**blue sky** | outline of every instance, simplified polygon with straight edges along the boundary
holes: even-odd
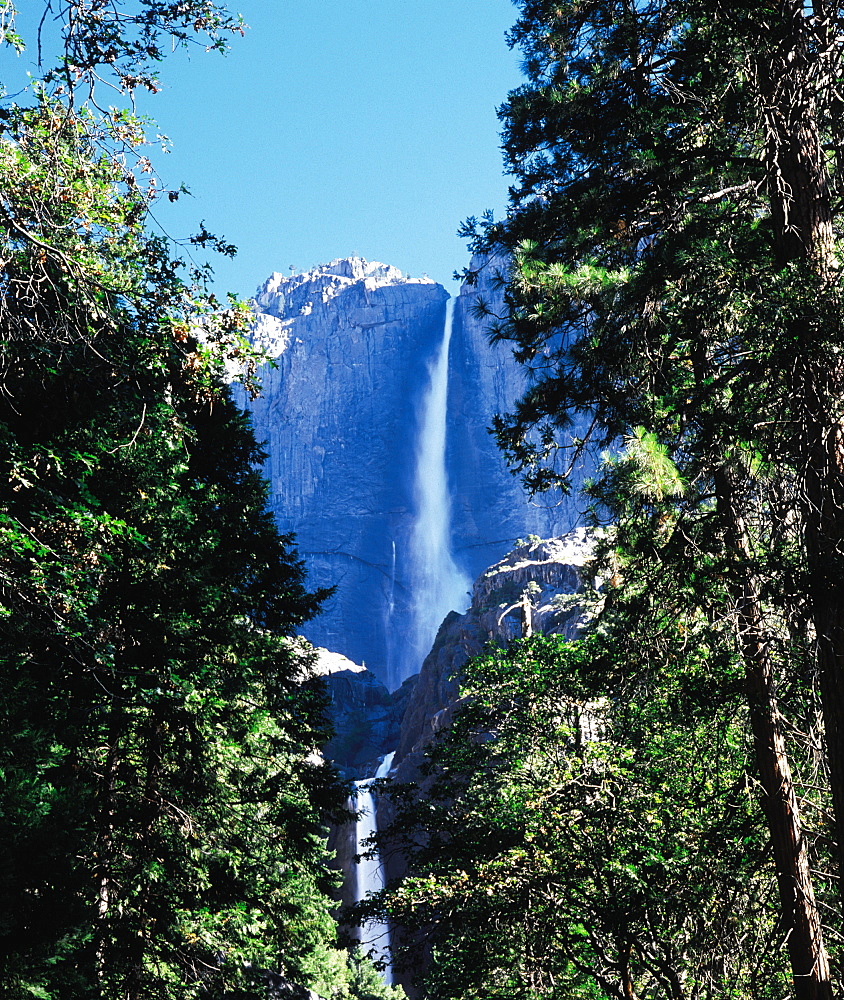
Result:
[[[174,238],[186,238],[201,222],[240,248],[236,260],[214,257],[218,290],[249,296],[272,271],[304,270],[316,264],[353,253],[389,263],[416,277],[426,274],[456,291],[450,276],[469,262],[464,243],[454,235],[461,220],[490,208],[499,216],[506,208],[508,179],[503,175],[497,109],[521,79],[518,54],[507,47],[505,35],[518,14],[511,0],[231,0],[228,7],[241,13],[249,27],[244,38],[236,38],[226,58],[195,47],[190,56],[178,51],[161,65],[162,93],[140,99],[139,109],[154,118],[173,144],[170,154],[151,154],[156,168],[168,189],[185,183],[193,195],[173,205],[163,200],[156,210],[162,226]],[[29,70],[36,76],[33,17],[43,8],[21,0],[19,22],[31,48],[18,59],[7,48],[0,53],[3,80],[13,92]]]
[[[511,0],[242,0],[229,5],[242,13],[250,29],[225,58],[199,51],[188,58],[178,54],[161,65],[163,92],[141,104],[173,142],[173,151],[154,160],[168,188],[185,182],[194,196],[159,208],[161,221],[172,236],[188,236],[200,219],[240,248],[236,260],[215,259],[218,288],[249,296],[271,271],[297,271],[351,252],[392,264],[415,276],[426,274],[450,287],[452,272],[468,263],[464,243],[454,235],[461,220],[491,207],[500,216],[506,205],[508,180],[502,173],[497,108],[520,79],[518,54],[508,49],[504,36],[517,16]]]

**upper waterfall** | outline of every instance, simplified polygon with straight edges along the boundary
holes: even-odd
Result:
[[[449,610],[463,612],[468,604],[472,580],[457,565],[453,557],[451,539],[451,506],[446,458],[449,357],[455,302],[450,298],[446,305],[446,315],[441,343],[428,368],[430,382],[422,403],[419,435],[416,452],[415,489],[416,510],[410,540],[410,572],[412,621],[405,674],[418,671],[435,638],[438,627]]]
[[[495,413],[508,410],[524,389],[523,376],[506,345],[489,345],[483,322],[472,313],[478,293],[498,312],[500,292],[487,270],[480,270],[477,286],[464,286],[453,307],[453,323],[446,324],[447,290],[427,278],[409,278],[388,265],[349,258],[292,276],[274,273],[256,294],[253,340],[268,351],[276,365],[262,370],[263,396],[243,403],[251,410],[258,440],[269,455],[264,470],[270,481],[270,504],[282,530],[293,532],[308,573],[309,587],[336,587],[320,615],[302,630],[311,641],[366,665],[393,689],[418,667],[444,613],[466,608],[468,580],[503,555],[518,536],[562,534],[577,522],[575,501],[544,507],[531,504],[506,466],[487,430]]]

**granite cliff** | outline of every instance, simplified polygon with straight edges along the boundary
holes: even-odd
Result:
[[[271,505],[282,530],[294,532],[312,585],[337,588],[319,618],[304,630],[311,641],[367,666],[391,689],[417,670],[447,611],[463,611],[469,602],[469,581],[512,546],[517,536],[562,534],[577,523],[573,500],[550,506],[532,505],[507,470],[488,429],[494,413],[508,409],[523,389],[523,376],[506,345],[490,346],[486,333],[487,321],[474,315],[479,294],[495,309],[499,298],[493,267],[477,261],[478,283],[464,286],[454,304],[447,372],[443,469],[447,555],[456,564],[455,579],[428,611],[429,631],[422,648],[412,638],[419,628],[420,598],[418,527],[421,518],[420,477],[441,474],[420,470],[420,437],[429,433],[426,417],[433,371],[446,326],[448,292],[428,279],[411,279],[391,266],[350,257],[289,277],[274,273],[256,293],[254,339],[276,362],[262,371],[263,396],[250,404],[257,434],[269,455],[265,469],[271,484]]]

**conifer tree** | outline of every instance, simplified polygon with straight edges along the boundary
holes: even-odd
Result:
[[[570,451],[583,446],[565,436],[568,411],[591,412],[607,443],[642,428],[677,466],[682,495],[660,531],[681,541],[691,515],[711,520],[710,550],[731,601],[737,648],[743,658],[748,709],[797,997],[830,997],[829,969],[809,853],[810,844],[777,690],[794,678],[788,665],[813,646],[823,705],[827,771],[833,800],[839,871],[844,837],[844,754],[841,742],[842,505],[841,500],[841,327],[838,210],[840,199],[842,8],[825,3],[725,4],[718,2],[562,2],[523,0],[512,38],[525,52],[528,81],[502,108],[507,165],[517,178],[507,219],[481,225],[474,247],[513,253],[507,316],[497,333],[516,342],[516,355],[531,371],[531,386],[511,417],[498,422],[499,439],[533,488],[563,485]],[[790,656],[775,653],[786,638],[792,642]],[[686,559],[695,559],[694,547],[679,545]]]
[[[322,695],[307,682],[307,660],[291,636],[318,608],[320,595],[307,593],[291,539],[279,534],[266,507],[266,487],[257,470],[261,457],[245,417],[230,400],[223,366],[240,364],[248,384],[253,361],[243,335],[249,312],[234,300],[223,306],[205,288],[206,271],[173,256],[173,245],[144,228],[151,204],[161,193],[150,183],[143,123],[128,109],[100,110],[98,88],[104,75],[128,98],[139,85],[153,90],[164,38],[221,48],[241,23],[214,3],[80,0],[44,11],[58,22],[63,52],[28,94],[0,102],[0,758],[0,989],[6,997],[116,998],[266,996],[268,975],[282,975],[304,989],[333,938],[322,823],[339,801],[332,770],[311,759],[322,738]],[[1,23],[5,45],[19,46],[11,3],[3,3]],[[232,250],[202,228],[193,245]]]

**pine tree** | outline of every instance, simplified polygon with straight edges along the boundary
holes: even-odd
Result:
[[[809,842],[776,687],[790,681],[789,658],[773,655],[787,634],[799,650],[809,622],[815,638],[838,845],[844,841],[839,630],[841,606],[840,285],[836,247],[839,188],[841,8],[823,4],[726,5],[716,2],[559,2],[524,0],[512,40],[525,50],[528,81],[502,108],[507,165],[517,177],[507,220],[482,226],[475,248],[506,250],[514,255],[507,316],[497,333],[515,341],[517,357],[532,371],[531,386],[512,417],[498,422],[500,440],[533,487],[560,485],[567,451],[582,445],[566,439],[567,412],[591,412],[608,443],[642,427],[676,464],[689,491],[676,505],[674,527],[681,535],[690,512],[712,518],[711,552],[718,553],[742,659],[759,777],[778,876],[781,907],[798,997],[830,996],[829,972],[808,852]]]

